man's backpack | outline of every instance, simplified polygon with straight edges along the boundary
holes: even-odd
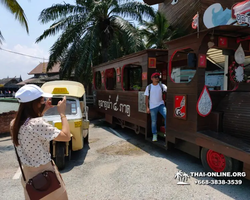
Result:
[[[159,82],[159,84],[162,90],[162,99],[165,100],[165,92],[163,91],[163,87],[161,82]],[[148,99],[149,101],[150,97],[151,83],[150,85],[149,83],[148,88],[149,94]]]

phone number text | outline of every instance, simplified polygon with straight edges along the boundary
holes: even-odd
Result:
[[[241,180],[195,180],[195,184],[200,185],[240,185],[244,182]]]

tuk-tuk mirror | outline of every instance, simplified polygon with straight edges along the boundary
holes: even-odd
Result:
[[[84,113],[84,102],[82,101],[80,101],[80,104],[81,112]]]
[[[188,53],[187,57],[189,58],[187,58],[188,62],[188,66],[194,68],[196,68],[197,58],[195,53]]]

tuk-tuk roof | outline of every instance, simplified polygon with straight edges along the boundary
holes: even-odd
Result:
[[[60,80],[58,81],[52,81],[44,83],[41,88],[44,92],[53,94],[54,95],[58,95],[69,96],[78,97],[78,98],[83,96],[85,92],[84,86],[81,83],[73,81],[68,81]]]

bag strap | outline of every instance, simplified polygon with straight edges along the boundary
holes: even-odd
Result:
[[[16,155],[18,160],[19,166],[21,170],[24,181],[26,182],[26,180],[22,167],[20,157],[18,155],[17,150],[15,146],[14,144],[14,146]]]
[[[164,91],[163,90],[163,86],[161,82],[159,82],[159,84],[162,90],[162,94]]]
[[[151,84],[149,84],[148,87],[149,94],[148,99],[149,101],[150,97]]]

